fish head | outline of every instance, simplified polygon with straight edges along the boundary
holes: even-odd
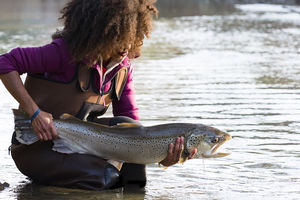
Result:
[[[211,158],[222,157],[232,154],[229,152],[219,152],[217,151],[220,146],[232,138],[229,134],[212,127],[203,125],[197,125],[199,126],[192,130],[186,142],[186,145],[189,152],[190,152],[195,148],[197,149],[197,153],[195,154],[194,158]]]

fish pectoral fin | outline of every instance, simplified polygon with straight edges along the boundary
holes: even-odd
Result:
[[[188,161],[188,157],[180,157],[179,162],[181,164],[183,164],[187,159]]]
[[[215,154],[215,157],[223,157],[227,156],[231,154],[231,152],[219,152]]]
[[[141,125],[134,123],[129,123],[123,122],[125,123],[119,123],[115,126],[120,127],[140,127]]]
[[[181,153],[181,155],[179,159],[179,163],[183,164],[186,160],[188,160],[189,155],[189,151],[186,149],[184,149]]]
[[[205,158],[218,158],[227,156],[231,154],[231,152],[217,152],[219,153],[204,155],[206,154],[201,155]]]

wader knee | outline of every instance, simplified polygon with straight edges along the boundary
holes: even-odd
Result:
[[[94,156],[82,154],[64,154],[55,152],[50,148],[52,147],[51,142],[38,142],[31,145],[12,145],[11,152],[17,167],[23,174],[29,176],[34,182],[45,185],[49,185],[72,188],[76,188],[92,190],[101,190],[115,188],[116,184],[119,183],[119,171],[113,166],[101,158]]]
[[[146,186],[146,172],[145,165],[140,164],[124,163],[122,168],[120,172],[120,181],[123,187],[124,186],[137,186],[141,188]]]

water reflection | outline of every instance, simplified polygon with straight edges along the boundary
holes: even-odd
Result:
[[[100,200],[115,199],[140,200],[144,199],[145,195],[145,189],[131,188],[123,188],[112,190],[97,192],[98,191],[93,191],[74,189],[69,189],[57,187],[47,186],[43,186],[32,183],[26,183],[28,184],[21,185],[16,188],[17,198],[15,199],[22,200],[39,200],[43,199],[52,200],[83,200],[81,199],[90,200]]]

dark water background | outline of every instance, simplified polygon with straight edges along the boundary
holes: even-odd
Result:
[[[155,165],[147,165],[148,183],[145,190],[123,190],[96,192],[39,186],[31,183],[26,177],[19,173],[7,151],[13,127],[11,108],[16,108],[17,104],[0,83],[0,115],[0,182],[9,182],[11,186],[0,193],[0,199],[46,199],[173,199],[296,199],[300,199],[300,60],[300,8],[296,1],[266,1],[256,4],[260,1],[174,0],[162,0],[157,4],[160,9],[160,16],[155,22],[155,29],[150,40],[145,41],[143,56],[134,62],[136,92],[143,125],[149,125],[172,122],[186,122],[201,123],[214,126],[231,134],[234,138],[225,147],[234,153],[226,158],[203,160],[191,160],[182,165],[176,165],[166,170],[162,170]],[[38,46],[50,42],[50,36],[59,25],[57,21],[58,11],[64,4],[64,0],[0,0],[0,53],[4,53],[18,46]]]

